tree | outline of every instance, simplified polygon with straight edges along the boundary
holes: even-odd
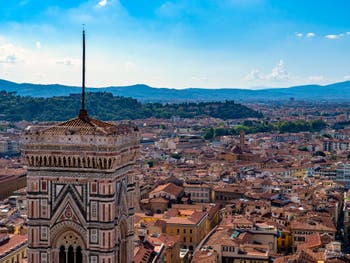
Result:
[[[227,130],[225,128],[219,127],[220,128],[215,128],[214,131],[214,137],[218,137],[220,136],[227,135]]]
[[[203,139],[209,140],[213,139],[214,135],[214,130],[212,127],[208,129],[207,128],[206,132],[203,137],[205,138]]]
[[[316,151],[314,154],[314,156],[319,156],[326,157],[326,154],[322,151]]]
[[[308,148],[305,146],[299,146],[298,149],[300,151],[308,151]]]
[[[152,168],[154,165],[154,161],[152,160],[150,160],[146,162],[148,164],[149,168]]]

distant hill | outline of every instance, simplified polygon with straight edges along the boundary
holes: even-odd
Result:
[[[136,99],[114,96],[110,93],[106,92],[95,92],[86,94],[86,107],[90,116],[105,120],[121,120],[140,119],[152,117],[159,118],[166,118],[177,117],[188,118],[208,116],[216,118],[227,119],[234,119],[254,117],[255,118],[261,118],[262,114],[243,105],[230,101],[221,102],[177,103],[165,104],[157,103],[139,103]],[[30,121],[60,121],[76,117],[81,105],[81,95],[61,96],[47,98],[16,95],[5,91],[0,91],[0,120],[15,121],[25,120]]]
[[[226,100],[245,101],[287,100],[291,98],[298,100],[306,100],[315,101],[324,100],[329,101],[333,100],[342,101],[346,101],[350,100],[350,81],[346,81],[323,86],[319,85],[312,85],[296,86],[288,88],[271,88],[256,90],[231,88],[219,89],[189,88],[180,90],[165,88],[153,88],[146,85],[140,84],[129,86],[120,86],[100,88],[87,88],[87,92],[109,92],[116,96],[131,97],[143,102],[157,102],[212,101],[222,101]],[[16,83],[4,80],[0,80],[0,90],[4,90],[8,92],[15,92],[19,95],[23,96],[42,97],[66,96],[70,94],[80,93],[80,87],[66,86],[57,84],[45,85],[25,83]]]

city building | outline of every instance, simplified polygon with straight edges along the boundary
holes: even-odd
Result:
[[[27,258],[27,236],[25,235],[18,235],[0,234],[0,263],[18,263],[22,262],[22,260]]]
[[[348,189],[350,188],[350,163],[338,163],[336,167],[336,178],[335,178],[337,182],[344,184],[345,188]]]
[[[211,188],[209,185],[202,182],[194,181],[188,181],[183,184],[184,190],[184,191],[190,198],[193,202],[206,203],[210,203],[211,201]]]
[[[187,248],[192,251],[200,242],[204,238],[207,233],[207,212],[195,211],[188,209],[180,209],[172,208],[164,215],[163,219],[166,223],[166,233],[171,236],[177,235],[180,236],[180,243],[183,248]]]

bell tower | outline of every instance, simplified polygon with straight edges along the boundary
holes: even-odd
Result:
[[[85,34],[83,30],[83,69],[82,106],[78,117],[67,121],[50,126],[32,126],[27,128],[22,137],[22,155],[27,166],[28,230],[28,263],[102,263],[131,262],[133,255],[133,244],[134,228],[133,224],[134,206],[134,190],[135,186],[133,167],[138,154],[139,146],[139,135],[137,127],[124,124],[114,124],[90,118],[85,108]]]

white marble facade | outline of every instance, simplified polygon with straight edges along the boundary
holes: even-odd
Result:
[[[133,171],[133,166],[138,153],[139,141],[139,134],[136,127],[122,124],[116,125],[103,122],[84,116],[55,125],[47,127],[28,127],[22,138],[22,154],[28,168],[27,186],[28,198],[28,263],[77,263],[84,262],[99,263],[132,262],[133,253],[133,238],[134,234],[133,221],[134,210],[133,205],[135,185]]]

